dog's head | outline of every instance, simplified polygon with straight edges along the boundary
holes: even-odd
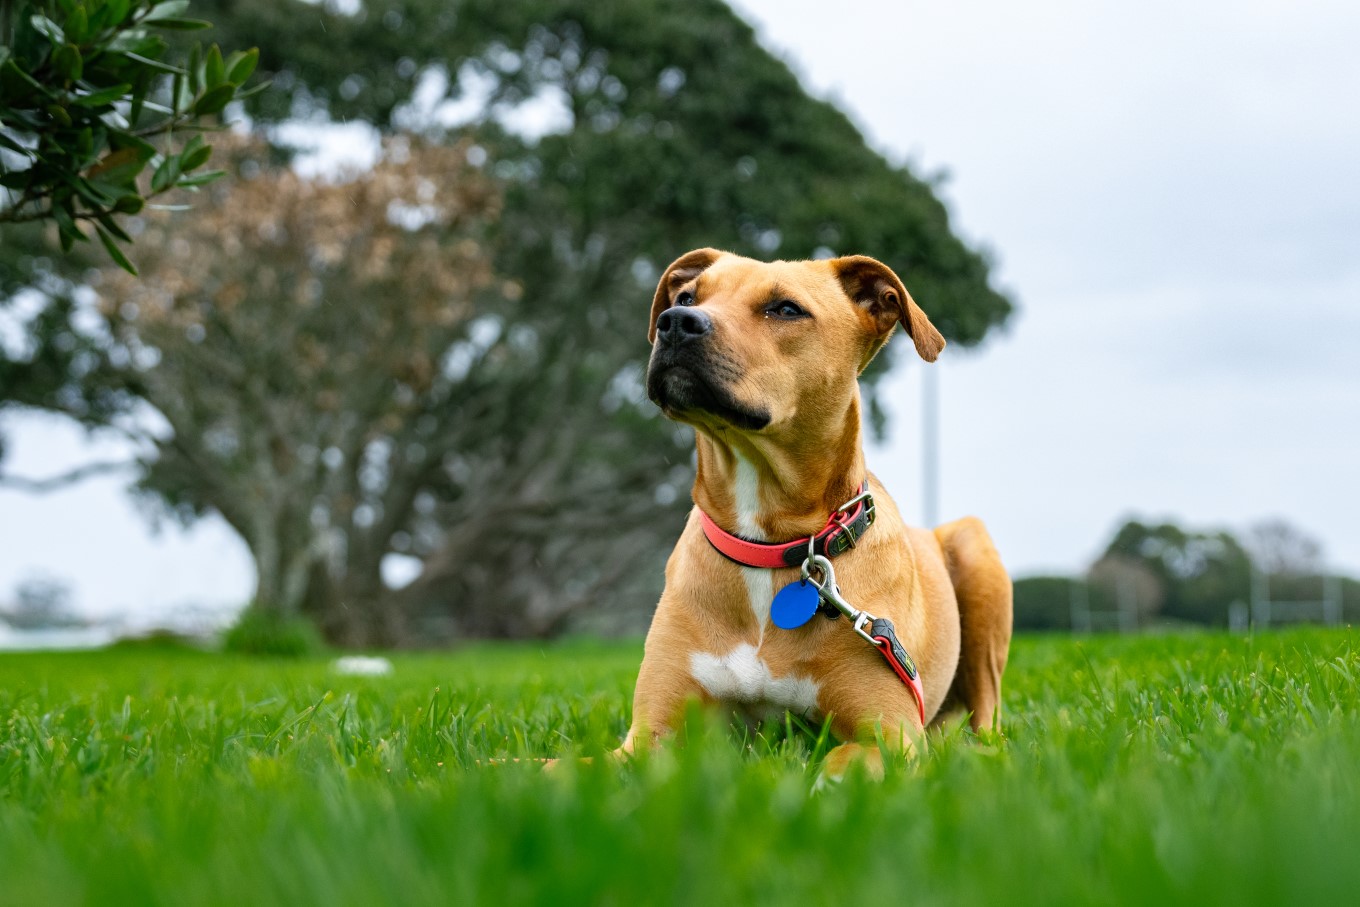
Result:
[[[870,257],[854,256],[818,261],[765,263],[708,248],[681,255],[662,275],[653,300],[648,338],[654,344],[646,379],[649,397],[671,418],[710,429],[760,432],[813,418],[852,391],[856,378],[901,322],[923,359],[934,361],[946,343],[891,269]]]

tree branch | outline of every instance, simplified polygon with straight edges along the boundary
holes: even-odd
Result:
[[[99,461],[87,464],[58,475],[40,479],[35,479],[18,476],[0,474],[0,487],[30,493],[43,493],[56,490],[94,476],[121,471],[139,465],[137,460],[121,460],[117,461]]]

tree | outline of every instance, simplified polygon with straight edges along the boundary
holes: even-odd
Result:
[[[1247,547],[1257,568],[1268,575],[1285,574],[1301,575],[1318,574],[1323,570],[1322,545],[1319,541],[1281,518],[1273,518],[1257,522],[1248,529]]]
[[[188,0],[58,0],[54,3],[24,2],[4,4],[0,32],[0,223],[54,221],[63,250],[88,239],[78,223],[90,222],[109,255],[124,269],[136,271],[116,243],[132,241],[118,219],[141,211],[147,200],[175,188],[192,188],[212,181],[220,172],[200,170],[212,153],[200,132],[235,99],[257,63],[258,51],[236,52],[225,58],[215,44],[204,55],[195,44],[184,66],[162,60],[168,44],[157,32],[210,28],[209,22],[182,17]],[[138,184],[143,172],[151,172],[149,185]]]
[[[1014,596],[1014,626],[1017,631],[1038,631],[1059,630],[1066,631],[1071,629],[1071,590],[1074,579],[1064,576],[1033,576],[1016,579],[1013,584]]]
[[[1250,593],[1250,559],[1242,545],[1227,531],[1193,531],[1170,523],[1147,524],[1132,519],[1120,527],[1101,559],[1118,558],[1128,564],[1139,564],[1160,583],[1165,595],[1161,613],[1170,618],[1212,624],[1226,624],[1228,606],[1234,601],[1247,601]]]
[[[69,585],[52,578],[39,576],[26,579],[19,584],[15,593],[15,605],[10,613],[0,612],[0,619],[16,629],[33,630],[72,626],[81,622],[73,616],[70,605],[71,593]]]
[[[335,604],[320,615],[335,638],[391,642],[403,637],[397,615],[376,606],[382,594],[380,567],[395,535],[406,531],[448,456],[469,446],[467,433],[477,428],[462,359],[484,354],[474,317],[478,296],[517,299],[518,286],[493,282],[481,238],[500,205],[492,184],[467,162],[466,145],[439,146],[392,139],[377,167],[350,182],[305,181],[291,170],[262,167],[259,147],[236,153],[239,178],[214,190],[213,205],[186,217],[166,213],[148,220],[142,236],[145,263],[140,280],[108,270],[99,289],[109,344],[103,355],[107,374],[162,415],[170,430],[150,433],[141,486],[187,517],[211,509],[221,513],[247,543],[257,568],[256,608],[286,617],[300,613],[309,590]]]
[[[1087,572],[1088,596],[1101,610],[1121,612],[1121,620],[1126,613],[1133,624],[1139,626],[1145,625],[1158,615],[1162,608],[1167,592],[1163,578],[1142,559],[1119,553],[1107,553],[1093,564]]]
[[[367,119],[389,135],[402,126],[418,128],[434,144],[462,143],[501,203],[482,240],[494,286],[515,286],[517,300],[478,294],[462,338],[449,346],[463,389],[455,403],[467,427],[430,475],[404,525],[384,523],[372,545],[423,559],[422,577],[395,596],[346,598],[314,563],[302,602],[336,636],[360,642],[396,613],[425,639],[448,633],[519,635],[558,632],[584,605],[627,604],[635,614],[651,608],[668,539],[678,532],[691,472],[689,435],[661,421],[642,396],[646,307],[660,269],[681,250],[711,244],[766,258],[871,251],[899,270],[950,340],[975,344],[1010,313],[1010,302],[989,285],[987,261],[951,234],[947,213],[927,184],[874,152],[839,110],[806,96],[789,70],[757,45],[752,31],[720,3],[637,0],[620,4],[420,0],[344,13],[328,5],[242,0],[201,6],[229,41],[247,34],[260,45],[262,71],[276,87],[245,102],[258,127],[297,115]],[[166,466],[152,469],[142,487],[189,511],[216,504],[194,485],[208,474]],[[311,281],[305,257],[293,267],[279,293],[293,293]],[[406,298],[395,283],[374,293],[369,305],[387,307]],[[865,380],[870,410],[875,411],[873,384],[891,360],[881,355]],[[75,383],[87,394],[109,371],[93,367]],[[457,124],[442,119],[441,98],[464,107]],[[521,128],[528,111],[546,111],[536,131]],[[267,460],[270,446],[255,445],[239,455]],[[141,397],[142,386],[114,381],[120,393]],[[52,344],[34,337],[35,356]],[[410,430],[400,419],[387,434]],[[325,292],[349,293],[339,281]]]

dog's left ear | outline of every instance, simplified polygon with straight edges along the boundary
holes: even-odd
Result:
[[[661,313],[672,305],[675,295],[679,288],[693,280],[725,253],[711,248],[699,248],[686,253],[672,263],[661,277],[654,295],[648,331],[648,343],[654,343],[656,334],[656,324]]]
[[[846,294],[876,321],[878,334],[862,364],[866,365],[886,342],[894,326],[900,322],[914,342],[918,354],[926,361],[934,362],[947,342],[911,297],[896,274],[884,264],[868,256],[849,256],[835,259],[831,263]]]

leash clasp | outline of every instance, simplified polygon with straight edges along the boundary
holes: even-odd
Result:
[[[822,600],[853,621],[855,631],[867,640],[877,645],[863,629],[864,625],[876,619],[868,613],[856,608],[844,599],[836,583],[834,569],[829,559],[822,555],[813,553],[803,564],[801,570],[801,578],[815,587]],[[820,574],[820,580],[813,578],[813,570]]]

